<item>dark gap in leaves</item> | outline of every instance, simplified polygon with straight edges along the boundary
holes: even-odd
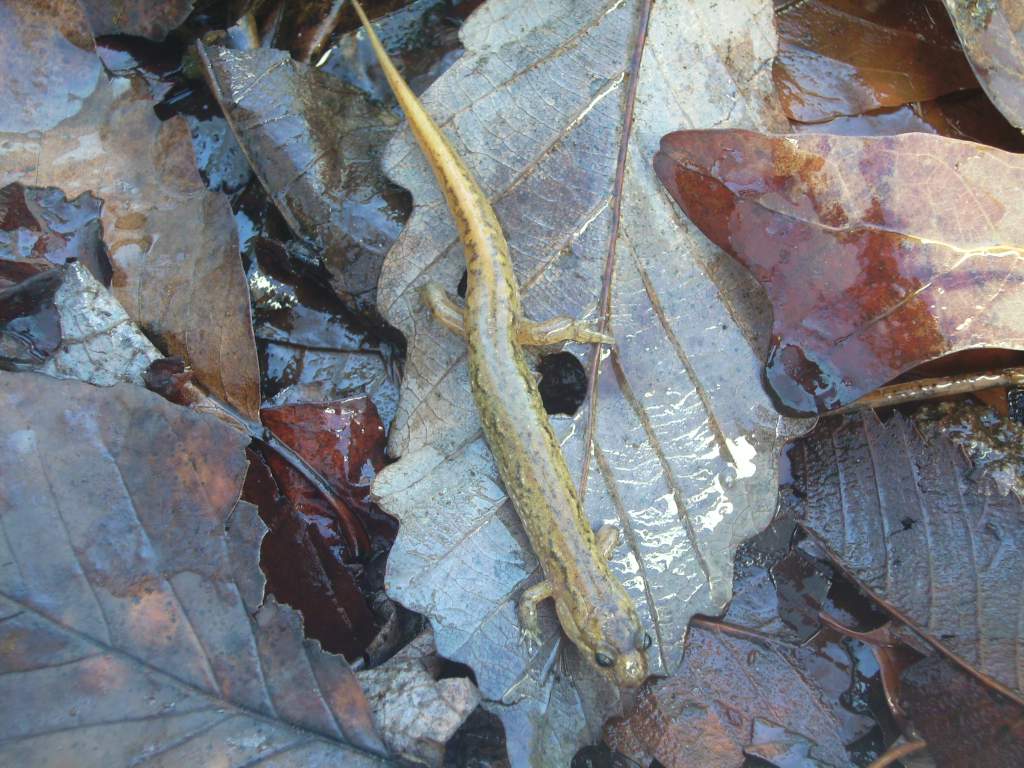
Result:
[[[571,416],[575,414],[586,398],[587,386],[587,375],[582,363],[572,354],[564,351],[542,356],[537,367],[541,377],[538,385],[545,410],[549,414],[563,414]]]
[[[468,271],[464,268],[456,289],[457,294],[460,298],[465,299],[468,287]]]
[[[504,729],[499,717],[478,706],[446,744],[443,764],[444,768],[507,768],[508,764]]]
[[[571,763],[571,768],[639,768],[638,763],[611,749],[605,744],[601,744],[584,747],[577,752]]]

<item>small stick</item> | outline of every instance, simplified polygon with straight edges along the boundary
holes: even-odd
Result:
[[[912,402],[970,393],[997,387],[1017,387],[1024,386],[1024,366],[1004,369],[993,373],[977,373],[947,377],[926,378],[882,387],[846,406],[823,413],[822,415],[837,415],[863,409],[874,409],[899,405]]]
[[[912,740],[904,743],[889,750],[869,765],[868,768],[885,768],[898,760],[911,754],[913,754],[927,747],[926,741],[920,740]]]

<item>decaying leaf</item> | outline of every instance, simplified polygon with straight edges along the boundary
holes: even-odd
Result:
[[[839,702],[825,695],[800,657],[805,651],[767,636],[732,634],[728,628],[701,623],[690,626],[683,663],[676,676],[652,685],[641,693],[635,713],[609,726],[606,736],[612,747],[645,763],[653,757],[668,768],[740,768],[749,754],[777,764],[797,764],[823,766],[848,766],[850,759],[839,736],[841,729],[835,710]]]
[[[84,9],[93,33],[98,36],[115,34],[134,35],[160,40],[185,21],[192,9],[195,0],[163,0],[156,2],[149,0],[78,0]]]
[[[374,568],[371,563],[386,552],[395,535],[395,523],[366,500],[369,484],[384,462],[384,429],[370,400],[355,397],[349,401],[287,405],[261,410],[262,423],[324,479],[326,485],[318,488],[288,460],[266,445],[255,455],[246,484],[245,499],[257,504],[271,531],[263,543],[263,567],[269,578],[269,590],[280,600],[302,611],[308,636],[319,640],[325,648],[354,660],[365,653],[379,625],[364,596],[380,590],[382,585],[367,573],[379,574],[381,562]]]
[[[237,232],[227,197],[206,190],[197,171],[187,124],[179,117],[160,123],[145,85],[140,80],[102,77],[77,114],[44,133],[0,133],[6,150],[0,158],[0,185],[13,182],[62,188],[69,198],[87,191],[103,200],[103,230],[114,272],[112,290],[132,319],[169,353],[183,356],[209,391],[253,418],[259,406],[258,368],[251,326],[248,293],[239,258]]]
[[[290,58],[286,52],[272,49],[237,51],[214,47],[199,48],[213,90],[258,177],[295,234],[307,241],[321,254],[332,279],[332,287],[356,309],[368,311],[374,302],[381,262],[400,231],[404,215],[404,194],[382,176],[379,164],[380,149],[396,127],[393,113],[375,105],[355,88]]]
[[[171,404],[142,388],[126,385],[103,388],[31,374],[0,374],[0,476],[0,520],[3,524],[0,584],[0,761],[6,765],[42,765],[69,754],[81,766],[127,765],[152,759],[179,765],[214,764],[240,766],[270,758],[284,766],[384,766],[371,752],[384,753],[355,677],[343,660],[304,640],[297,614],[264,598],[257,557],[264,530],[251,505],[236,505],[245,469],[245,437],[216,420]]]
[[[990,689],[939,654],[934,654],[909,668],[902,675],[902,704],[917,731],[926,740],[928,751],[936,765],[969,768],[1001,768],[1024,765],[1024,705]]]
[[[1007,119],[1024,131],[1024,7],[1016,0],[943,0],[953,21],[968,58],[985,91]]]
[[[62,336],[59,346],[37,370],[49,376],[84,381],[100,386],[108,386],[121,382],[143,385],[143,373],[153,361],[161,357],[160,353],[132,322],[116,299],[79,262],[63,267],[63,280],[54,297],[54,303],[60,320]]]
[[[675,200],[710,239],[736,256],[766,288],[774,310],[772,341],[766,364],[767,381],[783,407],[804,414],[847,404],[921,363],[960,350],[979,346],[1024,349],[1024,209],[1015,202],[1024,192],[1024,157],[973,143],[920,134],[873,138],[816,135],[772,136],[744,131],[686,131],[665,136],[654,166]]]
[[[805,122],[819,122],[843,115],[853,115],[880,108],[928,100],[959,90],[978,86],[939,0],[883,0],[866,4],[857,0],[806,0],[781,6],[778,13],[779,54],[774,63],[774,77],[781,101],[790,119]]]
[[[102,66],[95,54],[94,41],[82,9],[77,0],[6,0],[0,7],[0,50],[7,52],[0,80],[0,133],[11,132],[45,131],[78,112],[101,78]]]
[[[479,693],[470,680],[461,677],[438,679],[441,669],[441,662],[434,645],[432,632],[428,629],[380,667],[356,673],[374,713],[376,722],[380,724],[383,738],[393,753],[429,765],[441,766],[445,755],[445,744],[479,703]]]
[[[584,483],[586,512],[595,525],[611,521],[625,530],[625,541],[612,566],[634,597],[654,640],[652,667],[667,673],[678,668],[686,625],[692,614],[719,612],[730,596],[733,548],[768,521],[774,507],[776,446],[787,423],[779,419],[759,386],[757,360],[765,344],[756,288],[727,257],[709,245],[672,207],[648,165],[662,133],[681,125],[785,125],[772,105],[768,62],[775,53],[770,2],[730,0],[711,8],[696,3],[587,0],[567,6],[491,0],[478,10],[461,31],[466,54],[423,95],[425,102],[493,202],[508,238],[527,314],[533,318],[606,316],[618,345],[594,361],[593,396],[575,417],[552,420],[575,476]],[[389,148],[385,163],[393,178],[414,193],[415,213],[383,267],[379,296],[382,312],[410,341],[400,406],[390,438],[390,451],[402,459],[381,473],[373,488],[384,509],[402,521],[389,562],[389,595],[431,618],[440,654],[473,666],[487,707],[503,718],[513,764],[565,764],[619,703],[573,648],[560,648],[556,622],[544,605],[545,641],[534,655],[520,642],[514,603],[538,568],[500,485],[469,394],[465,344],[440,327],[422,306],[417,289],[431,279],[455,292],[465,265],[450,214],[419,150],[405,132]],[[570,345],[570,352],[592,361],[595,350]]]
[[[12,184],[0,189],[0,260],[25,262],[39,268],[64,264],[73,259],[85,265],[98,281],[106,285],[110,284],[111,270],[103,245],[100,218],[101,202],[87,192],[69,201],[59,189],[26,187],[19,184]],[[6,269],[14,265],[5,264]]]
[[[60,315],[56,308],[54,298],[62,282],[63,277],[60,271],[47,269],[27,277],[0,291],[0,367],[10,370],[28,370],[39,366],[46,362],[59,346],[61,341]]]
[[[1020,620],[1024,605],[1020,587],[1024,580],[1024,508],[1017,496],[1000,494],[984,476],[973,477],[961,451],[933,423],[912,421],[896,413],[884,424],[871,412],[822,422],[813,433],[796,443],[790,454],[795,492],[784,497],[804,527],[825,545],[831,559],[894,614],[926,636],[930,642],[1010,695],[1024,698],[1024,627]]]

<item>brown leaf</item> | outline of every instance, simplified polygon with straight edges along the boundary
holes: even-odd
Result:
[[[894,614],[926,636],[929,641],[1004,690],[1020,697],[1024,681],[1024,639],[1017,617],[1024,606],[1020,586],[1024,579],[1024,510],[1019,499],[972,480],[971,469],[960,450],[940,430],[895,414],[884,424],[871,412],[822,422],[811,435],[795,444],[790,453],[795,493],[785,497],[804,527],[825,545],[831,559]]]
[[[162,41],[167,34],[185,21],[192,9],[195,0],[161,0],[157,2],[150,0],[79,0],[95,35],[106,35],[119,34],[140,36]]]
[[[975,73],[989,97],[1012,124],[1024,131],[1024,6],[1017,0],[986,0],[982,2],[970,2],[966,0],[943,0]]]
[[[0,7],[0,51],[4,51],[4,65],[0,74],[0,132],[46,131],[79,111],[102,77],[102,67],[95,53],[94,42],[81,8],[76,0],[6,0]]]
[[[258,368],[251,326],[248,292],[239,257],[237,232],[226,196],[205,190],[196,168],[188,126],[180,117],[161,123],[154,114],[146,85],[137,79],[103,78],[78,114],[41,135],[0,134],[13,149],[0,157],[0,184],[29,179],[34,184],[61,187],[69,197],[88,191],[103,200],[102,219],[105,239],[114,268],[113,291],[133,319],[168,353],[184,357],[204,387],[248,416],[255,417],[259,406]]]
[[[393,115],[350,85],[293,60],[283,51],[268,49],[240,51],[200,46],[200,53],[212,89],[259,178],[293,232],[321,252],[335,290],[355,309],[368,312],[374,304],[382,260],[399,233],[405,217],[405,194],[385,178],[379,164],[379,154],[397,124]]]
[[[985,345],[1024,350],[1024,302],[1019,294],[1024,275],[1024,210],[1014,202],[1024,190],[1024,157],[975,144],[920,134],[875,138],[814,135],[770,136],[744,131],[689,131],[665,135],[654,167],[671,195],[711,240],[737,257],[765,287],[774,308],[773,336],[766,366],[767,381],[783,408],[806,414],[847,404],[923,362],[958,350]]]
[[[270,601],[262,605],[263,581],[257,565],[263,529],[250,506],[236,504],[245,468],[244,437],[214,419],[171,404],[136,386],[101,388],[29,374],[1,374],[0,379],[0,476],[0,516],[4,530],[0,602],[0,761],[6,765],[42,765],[73,750],[76,766],[128,765],[158,756],[169,764],[244,764],[273,756],[281,765],[383,766],[376,758],[345,746],[344,740],[382,753],[355,677],[343,661],[304,641],[296,614]]]
[[[841,115],[854,115],[875,109],[933,99],[944,94],[978,85],[955,39],[955,35],[939,0],[884,0],[868,4],[854,0],[808,0],[787,5],[776,13],[780,48],[772,71],[782,104],[791,119],[804,122],[820,122]]]
[[[947,768],[1005,768],[1024,765],[1024,705],[989,688],[939,654],[934,654],[909,668],[902,675],[902,702],[916,730],[926,740],[929,753],[940,767]]]
[[[743,766],[746,753],[769,758],[795,753],[817,765],[847,766],[850,760],[839,736],[841,729],[835,710],[839,702],[829,700],[804,667],[806,652],[767,637],[737,634],[708,622],[692,623],[687,638],[683,664],[676,675],[642,689],[635,712],[606,728],[606,740],[616,750],[637,757],[648,754],[669,768]]]

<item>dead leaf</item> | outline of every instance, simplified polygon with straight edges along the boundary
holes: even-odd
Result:
[[[6,765],[42,765],[73,752],[76,766],[124,765],[156,758],[172,764],[241,764],[270,758],[282,765],[382,766],[385,762],[344,742],[383,754],[357,682],[345,662],[303,639],[297,615],[271,601],[262,604],[263,582],[257,563],[263,528],[250,505],[236,505],[246,464],[243,451],[247,438],[214,419],[171,404],[152,393],[129,385],[102,388],[30,374],[0,374],[0,475],[0,516],[5,532],[0,580],[0,730],[0,762]]]
[[[56,378],[74,379],[100,386],[110,386],[120,382],[144,385],[143,374],[151,363],[161,357],[159,352],[131,321],[122,307],[81,263],[73,263],[63,268],[64,278],[53,299],[60,319],[62,338],[56,350],[37,371]]]
[[[695,612],[718,613],[729,599],[733,548],[768,521],[774,509],[776,445],[790,424],[780,421],[757,382],[763,338],[756,289],[735,265],[678,217],[648,166],[662,132],[682,124],[785,125],[772,104],[768,65],[774,53],[770,4],[759,0],[730,0],[712,9],[681,0],[654,3],[648,27],[643,23],[647,2],[605,0],[545,5],[493,0],[479,8],[461,31],[466,54],[424,94],[424,101],[492,200],[508,237],[527,313],[537,319],[563,314],[585,319],[601,312],[604,271],[613,271],[609,319],[618,347],[600,359],[595,395],[575,417],[552,419],[576,479],[586,477],[585,510],[595,526],[612,521],[626,529],[626,541],[612,562],[655,639],[652,668],[666,674],[678,668],[687,621]],[[388,595],[431,618],[440,654],[472,666],[487,707],[503,718],[513,764],[566,764],[581,744],[590,742],[619,699],[560,639],[552,614],[545,611],[546,643],[532,656],[519,641],[514,602],[538,568],[500,484],[469,393],[464,344],[431,320],[417,293],[426,280],[438,281],[454,294],[465,266],[449,212],[419,151],[404,131],[385,155],[388,172],[414,196],[417,208],[383,268],[378,299],[386,318],[409,339],[409,354],[389,450],[402,459],[380,473],[373,494],[402,523],[388,566]],[[633,55],[642,50],[635,108],[630,116]],[[616,208],[616,169],[623,153],[621,209]],[[567,348],[586,362],[595,351],[579,345]]]
[[[855,115],[875,109],[929,100],[954,91],[978,87],[939,0],[883,0],[867,4],[853,0],[807,0],[782,6],[777,13],[779,52],[773,66],[773,74],[780,99],[790,119],[808,123],[821,122],[842,115]]]
[[[1001,496],[986,480],[974,480],[963,454],[941,430],[924,421],[913,422],[896,413],[884,424],[871,412],[826,421],[790,450],[795,493],[783,496],[804,527],[828,549],[829,557],[889,611],[924,635],[934,645],[1012,696],[1020,697],[1024,683],[1024,641],[1019,624],[1006,618],[1020,616],[1023,604],[1020,585],[1024,579],[1024,509],[1015,495]]]
[[[114,270],[113,291],[131,317],[169,353],[184,356],[205,388],[252,418],[259,406],[258,368],[251,326],[248,293],[240,263],[237,232],[227,197],[206,191],[197,172],[188,127],[180,117],[162,123],[157,119],[145,84],[136,79],[102,77],[78,114],[43,134],[0,133],[8,149],[0,158],[0,184],[15,182],[61,188],[70,198],[88,191],[103,200],[103,232]]]
[[[82,9],[76,0],[6,0],[0,7],[0,49],[6,53],[0,80],[0,102],[6,106],[0,113],[0,133],[46,131],[79,112],[102,77],[102,67],[95,53],[94,41]]]
[[[308,242],[322,257],[336,292],[361,312],[373,309],[382,259],[398,235],[404,219],[404,194],[385,179],[379,168],[379,156],[384,143],[394,130],[395,119],[391,112],[373,104],[363,93],[339,80],[291,59],[286,52],[270,49],[240,51],[200,46],[200,54],[212,89],[258,177],[294,234]]]
[[[25,370],[37,367],[46,362],[59,346],[61,341],[60,315],[56,308],[54,298],[63,280],[63,274],[54,268],[32,275],[9,287],[0,290],[0,367],[10,370]]]
[[[805,667],[804,651],[766,636],[732,634],[728,628],[704,622],[690,626],[683,663],[676,676],[644,688],[635,712],[609,726],[605,736],[612,747],[639,760],[656,759],[667,768],[742,767],[748,754],[778,765],[848,766],[851,760],[839,736],[841,729],[836,712],[838,701],[825,694]]]
[[[479,692],[469,679],[460,677],[438,679],[441,672],[441,662],[434,645],[432,632],[428,629],[379,667],[357,673],[388,747],[396,754],[415,762],[438,766],[443,765],[446,743],[479,703]]]
[[[1012,202],[1024,189],[1024,157],[971,143],[920,134],[875,138],[811,135],[771,136],[744,131],[688,131],[666,135],[655,161],[657,173],[681,207],[709,238],[738,258],[766,288],[774,310],[772,341],[766,364],[766,379],[783,408],[802,414],[848,404],[923,362],[960,350],[981,346],[1024,349],[1024,303],[1018,298],[1024,274],[1024,211]]]
[[[1024,9],[1017,0],[986,0],[982,2],[969,2],[965,0],[943,0],[953,21],[968,58],[985,91],[1007,119],[1024,131]]]
[[[917,731],[926,740],[928,751],[937,764],[946,768],[1001,768],[1024,765],[1024,705],[992,690],[939,654],[935,654],[908,668],[902,675],[902,702]]]
[[[71,260],[83,263],[102,285],[109,286],[111,278],[111,268],[103,246],[100,218],[101,202],[87,192],[69,202],[59,189],[26,187],[19,184],[12,184],[0,189],[0,260],[15,260],[34,263],[41,267],[52,265],[62,265]]]
[[[372,402],[362,397],[342,402],[294,404],[261,410],[262,421],[275,437],[276,442],[263,441],[250,451],[251,464],[243,498],[260,506],[260,514],[271,530],[263,545],[262,568],[268,576],[270,592],[282,602],[302,611],[308,636],[320,641],[326,649],[354,660],[365,655],[378,630],[393,612],[375,604],[372,611],[368,601],[383,592],[383,564],[398,526],[367,499],[370,483],[384,463],[384,430]],[[294,462],[303,462],[321,478],[316,485]],[[281,449],[293,452],[293,456],[282,455]]]
[[[181,25],[189,15],[196,0],[163,0],[156,2],[149,0],[79,0],[95,35],[111,35],[116,34],[141,36],[156,40],[163,40],[169,32]]]

